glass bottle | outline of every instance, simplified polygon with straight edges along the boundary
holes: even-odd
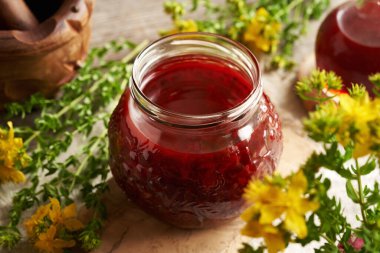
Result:
[[[368,91],[372,94],[373,84],[368,80],[368,76],[380,71],[380,0],[366,0],[360,5],[355,1],[348,1],[337,7],[328,15],[321,25],[317,36],[316,45],[316,63],[318,68],[333,71],[342,77],[345,88],[350,87],[352,83],[361,83],[365,85]]]

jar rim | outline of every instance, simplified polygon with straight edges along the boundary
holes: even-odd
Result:
[[[137,103],[139,107],[145,111],[149,116],[162,123],[176,127],[191,128],[198,128],[214,126],[223,123],[230,122],[238,118],[254,106],[257,105],[263,94],[263,89],[261,81],[261,73],[258,61],[257,59],[251,51],[243,45],[233,40],[217,34],[202,32],[183,32],[165,36],[155,41],[150,44],[138,54],[133,65],[130,84],[131,96]],[[252,89],[248,95],[239,103],[228,109],[214,113],[198,115],[194,114],[187,114],[170,111],[156,104],[149,99],[140,88],[140,83],[137,77],[141,61],[148,53],[151,49],[155,47],[176,39],[181,39],[198,40],[207,39],[207,37],[222,41],[235,47],[242,52],[247,59],[252,63],[255,72],[251,81],[252,83]]]

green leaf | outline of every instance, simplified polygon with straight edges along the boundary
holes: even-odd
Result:
[[[360,170],[360,175],[366,175],[370,173],[375,170],[376,166],[376,161],[372,159],[372,160],[368,162],[362,166],[361,166],[359,170]]]
[[[351,180],[347,180],[346,185],[346,191],[348,196],[353,202],[358,203],[359,203],[359,197],[357,193],[352,184]]]

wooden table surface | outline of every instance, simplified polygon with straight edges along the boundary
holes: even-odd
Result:
[[[180,230],[160,222],[146,214],[137,207],[130,203],[127,199],[115,185],[111,178],[110,182],[111,190],[106,199],[110,216],[102,234],[103,244],[93,253],[229,253],[235,253],[243,241],[251,240],[240,235],[239,231],[243,223],[238,219],[221,227],[204,230]],[[93,17],[93,26],[92,47],[113,39],[124,37],[139,42],[145,39],[152,40],[158,38],[158,30],[172,27],[168,16],[164,15],[162,7],[164,0],[97,0]],[[306,114],[300,102],[294,93],[293,86],[295,79],[295,72],[285,72],[281,70],[263,74],[264,89],[271,98],[277,109],[282,121],[284,138],[284,150],[278,170],[285,174],[297,168],[318,145],[308,139],[302,129],[302,119]],[[316,33],[319,22],[315,22],[309,26],[308,34],[298,43],[295,58],[298,63],[312,52]],[[21,253],[25,252],[32,253],[31,245],[24,244],[14,252]],[[288,250],[285,252],[310,252],[308,249]],[[332,6],[337,5],[341,0],[332,0]]]

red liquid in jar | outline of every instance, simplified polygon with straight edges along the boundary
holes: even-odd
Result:
[[[128,89],[123,95],[119,104],[112,116],[109,128],[110,144],[110,164],[115,180],[132,200],[148,212],[160,219],[180,227],[189,228],[207,227],[237,217],[244,206],[242,195],[244,188],[252,177],[261,177],[265,174],[272,173],[282,150],[282,138],[278,116],[267,96],[263,96],[256,108],[251,114],[257,124],[246,124],[241,128],[242,122],[249,120],[245,117],[225,125],[201,129],[178,129],[149,119],[146,115],[134,114],[136,105]],[[253,88],[247,76],[240,71],[230,62],[194,55],[168,59],[149,72],[142,86],[143,93],[153,102],[162,108],[173,112],[194,115],[202,115],[224,111],[233,108],[245,100]]]
[[[194,57],[192,58],[183,58],[173,59],[168,62],[161,65],[153,71],[148,79],[146,84],[143,84],[143,93],[153,102],[166,110],[182,114],[199,115],[211,114],[227,110],[238,105],[249,95],[253,88],[247,77],[225,65],[216,63],[215,61],[205,58]]]
[[[338,75],[342,77],[344,85],[351,88],[351,83],[361,83],[365,85],[368,91],[372,94],[373,84],[368,80],[368,76],[380,71],[380,1],[367,1],[362,8],[357,8],[354,4],[353,0],[338,7],[330,13],[320,27],[316,42],[316,62],[318,68],[333,71]]]

